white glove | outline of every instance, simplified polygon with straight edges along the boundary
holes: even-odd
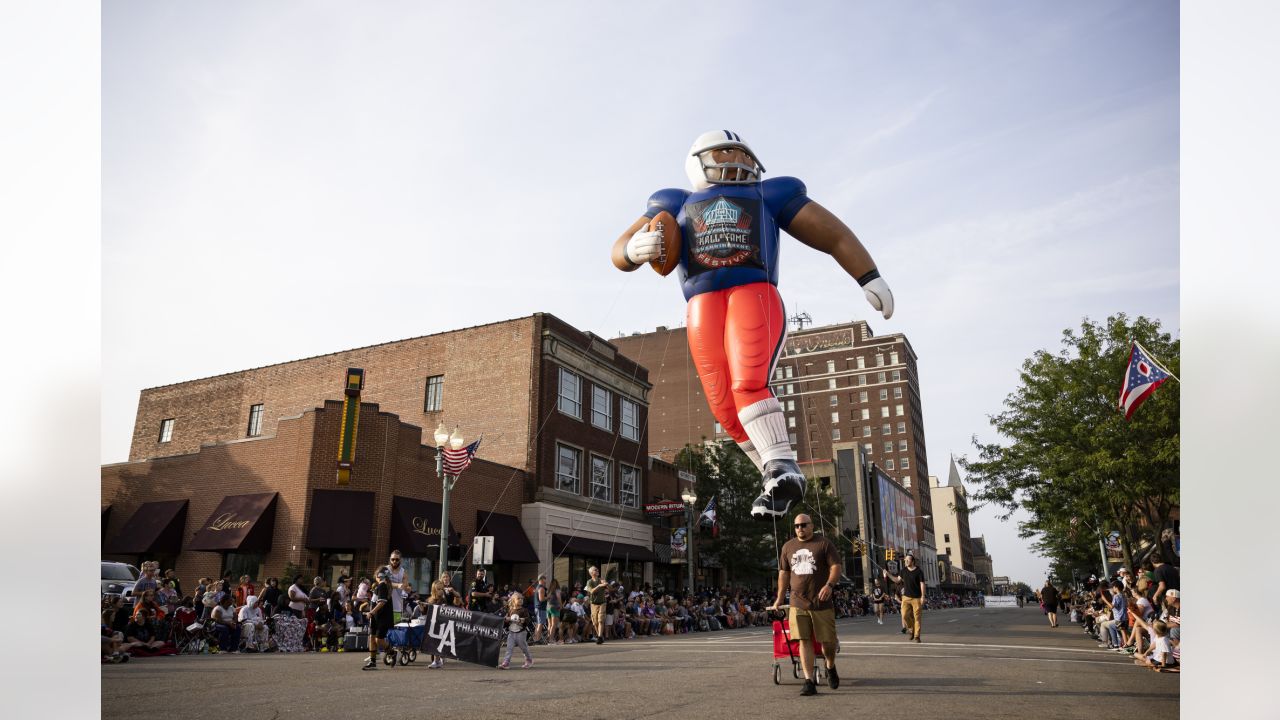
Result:
[[[646,225],[632,235],[626,244],[625,251],[626,259],[634,265],[640,265],[659,258],[662,248],[662,234],[660,230],[649,231]]]
[[[894,309],[894,301],[893,296],[886,282],[881,277],[877,277],[862,286],[867,299],[874,309],[882,312],[884,319],[888,319],[892,316]]]

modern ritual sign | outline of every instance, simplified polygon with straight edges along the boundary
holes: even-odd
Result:
[[[496,668],[499,662],[499,656],[505,633],[501,618],[491,614],[476,612],[450,605],[428,605],[428,610],[424,615],[428,621],[421,650],[430,654]]]

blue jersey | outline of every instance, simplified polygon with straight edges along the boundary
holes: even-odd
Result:
[[[664,210],[676,217],[682,232],[679,278],[686,301],[702,293],[763,281],[778,285],[779,249],[779,230],[787,230],[795,215],[809,202],[804,184],[794,177],[779,177],[744,185],[717,185],[692,193],[678,189],[660,189],[650,197],[645,217],[652,218]]]

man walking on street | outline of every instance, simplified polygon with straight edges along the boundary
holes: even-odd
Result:
[[[915,557],[909,550],[904,557],[904,568],[900,575],[891,575],[886,568],[883,572],[884,576],[901,585],[903,595],[901,611],[904,624],[908,634],[908,639],[920,644],[921,624],[921,607],[925,591],[925,585],[923,573],[915,564]]]
[[[591,622],[596,634],[596,644],[604,644],[604,621],[607,599],[607,584],[601,581],[599,568],[592,565],[589,569],[590,578],[584,586],[584,590],[588,593],[590,604]]]
[[[814,536],[811,519],[807,514],[798,514],[794,521],[795,538],[788,541],[781,550],[776,601],[770,609],[777,610],[784,600],[786,591],[790,589],[789,625],[792,639],[798,640],[800,658],[805,680],[801,695],[816,695],[816,686],[813,680],[814,660],[813,637],[821,644],[826,666],[829,688],[839,688],[839,678],[835,665],[837,643],[832,595],[841,573],[841,560],[835,544],[824,536]]]

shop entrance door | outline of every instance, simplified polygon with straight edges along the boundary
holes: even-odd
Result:
[[[320,556],[319,575],[327,580],[330,588],[336,587],[339,577],[345,575],[350,578],[354,567],[354,555],[350,552],[322,552]]]

